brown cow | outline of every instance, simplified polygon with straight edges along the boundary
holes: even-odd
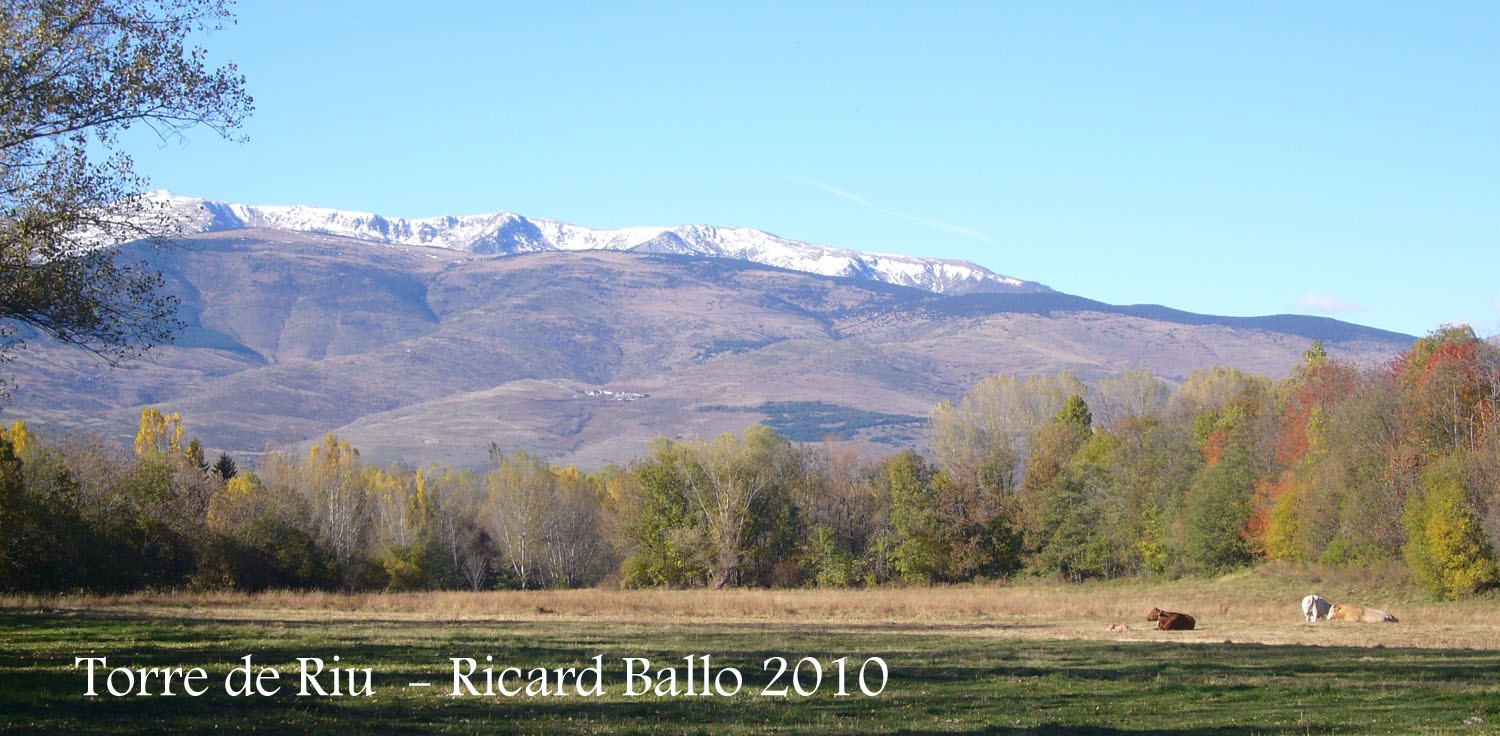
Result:
[[[1195,626],[1195,620],[1192,616],[1185,613],[1163,611],[1158,608],[1153,608],[1147,615],[1146,620],[1157,622],[1157,630],[1192,630]]]
[[[1329,620],[1338,621],[1377,623],[1392,622],[1398,622],[1397,618],[1385,611],[1377,609],[1372,609],[1351,605],[1335,604],[1329,615]]]

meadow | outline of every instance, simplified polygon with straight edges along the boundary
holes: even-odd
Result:
[[[1048,583],[843,591],[807,590],[569,591],[373,594],[296,593],[25,597],[0,599],[0,732],[140,733],[213,731],[297,733],[849,733],[1488,733],[1500,722],[1500,608],[1487,599],[1441,604],[1379,581],[1324,581],[1271,569],[1206,580],[1060,585]],[[519,668],[503,685],[519,689],[536,668],[585,670],[599,663],[598,692],[581,692],[568,682],[565,695],[484,695],[483,669]],[[203,668],[199,697],[160,694],[160,678],[147,681],[154,695],[109,696],[104,668]],[[1403,618],[1399,624],[1305,623],[1296,602],[1311,585],[1332,600],[1382,605]],[[274,695],[230,695],[224,683],[248,654],[255,672],[274,667],[280,677],[262,682]],[[1192,632],[1156,632],[1141,618],[1152,605],[1193,612],[1201,624]],[[733,695],[705,694],[701,673],[705,655],[713,677],[734,669],[744,683]],[[368,668],[371,696],[331,695],[333,667],[355,673],[356,690]],[[300,659],[322,659],[325,669],[313,682],[331,694],[298,696]],[[474,689],[454,696],[454,658],[474,659]],[[93,698],[79,657],[102,657]],[[115,677],[117,690],[139,687],[139,672]],[[665,685],[669,668],[678,693],[647,692]]]

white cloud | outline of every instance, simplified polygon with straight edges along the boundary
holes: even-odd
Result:
[[[870,200],[827,183],[798,174],[788,174],[786,178],[815,188],[870,210],[920,224],[930,228],[951,233],[986,244],[991,244],[991,240],[985,235],[977,230],[954,224],[926,218],[900,211],[890,209],[874,204]]]
[[[1367,311],[1366,307],[1336,297],[1317,294],[1308,291],[1299,299],[1295,307],[1297,311],[1324,314],[1338,314]]]

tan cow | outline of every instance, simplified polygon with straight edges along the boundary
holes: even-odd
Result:
[[[1365,622],[1369,623],[1398,622],[1398,619],[1388,612],[1382,610],[1350,605],[1334,604],[1328,618],[1332,621]]]

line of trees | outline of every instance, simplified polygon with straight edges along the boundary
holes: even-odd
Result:
[[[1174,389],[1141,371],[1086,387],[1071,375],[991,378],[931,413],[931,459],[910,452],[872,461],[823,447],[796,446],[763,427],[709,441],[659,441],[634,465],[586,474],[527,455],[493,453],[486,470],[368,466],[350,445],[331,435],[304,456],[273,452],[254,473],[241,474],[227,455],[208,463],[200,442],[184,440],[180,417],[145,411],[134,449],[82,436],[44,442],[17,423],[0,435],[0,589],[117,591],[153,587],[423,588],[576,586],[614,580],[626,585],[848,585],[969,580],[1028,572],[1074,580],[1138,575],[1215,573],[1267,559],[1308,560],[1343,566],[1401,559],[1431,592],[1451,599],[1497,584],[1500,357],[1467,327],[1439,329],[1390,365],[1366,370],[1332,361],[1316,344],[1291,376],[1276,382],[1227,369],[1200,371]],[[146,125],[169,140],[198,125],[229,137],[254,106],[233,63],[214,68],[191,39],[231,19],[223,0],[16,1],[0,5],[0,356],[14,345],[20,323],[118,362],[172,334],[175,298],[160,292],[161,275],[95,244],[168,232],[172,223],[134,195],[144,187],[117,141],[132,125]]]
[[[0,589],[126,591],[145,587],[386,589],[574,587],[605,583],[632,586],[840,586],[945,582],[1034,574],[1074,581],[1132,576],[1216,574],[1272,558],[1350,566],[1401,560],[1436,595],[1455,599],[1498,583],[1500,351],[1467,328],[1445,326],[1389,365],[1363,369],[1333,360],[1315,343],[1289,377],[1275,381],[1222,367],[1198,372],[1174,387],[1141,370],[1087,387],[1071,375],[987,378],[957,402],[936,406],[930,418],[931,458],[910,451],[872,460],[835,445],[796,445],[762,425],[711,440],[655,440],[642,460],[589,473],[493,448],[484,469],[367,465],[351,445],[331,434],[306,453],[272,452],[253,473],[240,473],[228,455],[208,463],[197,440],[185,441],[181,418],[146,409],[133,451],[83,436],[44,443],[19,423],[0,435]]]

